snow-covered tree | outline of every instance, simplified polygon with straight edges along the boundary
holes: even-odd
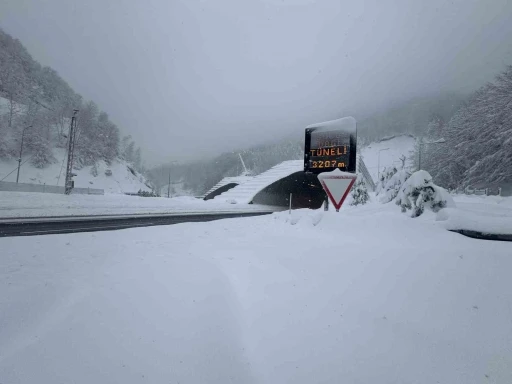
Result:
[[[421,170],[412,174],[405,182],[400,189],[397,197],[395,201],[401,208],[403,213],[411,209],[411,217],[417,217],[421,215],[426,207],[435,212],[443,208],[450,206],[454,206],[453,200],[447,191],[433,183],[431,175],[425,171]]]
[[[132,163],[134,162],[135,152],[135,144],[132,140],[128,145],[128,146],[125,153],[125,158],[128,162]]]
[[[25,132],[27,132],[25,144],[25,149],[31,156],[30,163],[37,168],[44,168],[55,161],[53,154],[51,143],[46,133],[44,126],[35,123],[32,127]]]
[[[445,129],[444,137],[447,142],[444,146],[445,150],[440,152],[433,162],[432,172],[437,182],[449,188],[455,188],[461,186],[484,186],[502,183],[512,180],[512,116],[512,66],[508,66],[506,70],[493,81],[475,92],[468,102],[452,117]]]
[[[379,195],[384,188],[387,183],[393,176],[393,175],[397,173],[397,168],[393,166],[394,167],[385,167],[381,173],[378,181],[376,187],[376,194]]]
[[[56,147],[63,148],[67,146],[69,129],[73,110],[78,109],[75,143],[75,166],[91,165],[100,160],[104,160],[108,163],[120,156],[120,135],[119,128],[109,120],[108,115],[100,110],[93,102],[86,102],[51,68],[42,66],[34,60],[20,42],[0,29],[0,97],[5,99],[2,104],[6,107],[0,110],[0,158],[18,156],[20,144],[20,132],[28,125],[35,127],[26,133],[27,145],[27,156],[34,156],[33,160],[39,167],[52,161],[52,149]]]
[[[350,204],[355,206],[359,205],[363,205],[367,203],[370,199],[366,185],[362,176],[358,174],[358,177],[353,187],[351,192],[352,200]]]
[[[93,163],[95,164],[91,167],[91,171],[90,172],[92,176],[97,177],[99,172],[98,173],[97,163]]]
[[[142,163],[141,150],[139,146],[134,152],[133,161],[134,166],[137,171],[140,172],[142,167]]]
[[[379,201],[382,203],[386,203],[390,202],[396,198],[402,186],[409,178],[411,174],[405,169],[401,169],[394,174],[386,183],[379,194]]]

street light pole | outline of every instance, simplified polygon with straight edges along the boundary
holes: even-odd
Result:
[[[382,151],[389,150],[389,148],[387,148],[379,150],[378,155],[378,180],[380,180],[380,154]]]
[[[19,181],[19,177],[21,164],[22,158],[22,153],[24,141],[24,137],[26,129],[33,127],[31,126],[33,125],[29,125],[22,130],[22,134],[21,141],[19,157],[18,161],[18,165],[16,183],[20,182]]]
[[[171,177],[171,172],[169,168],[168,183],[168,196],[166,197],[170,198],[170,193]]]

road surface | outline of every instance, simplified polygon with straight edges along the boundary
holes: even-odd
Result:
[[[0,237],[74,233],[77,232],[88,232],[114,230],[136,227],[141,227],[161,225],[168,225],[189,222],[204,222],[228,218],[236,218],[269,214],[273,212],[269,211],[267,212],[203,213],[185,214],[150,214],[128,215],[57,217],[4,219],[0,220]]]

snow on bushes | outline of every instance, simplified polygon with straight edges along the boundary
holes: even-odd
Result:
[[[396,198],[403,184],[408,180],[411,175],[411,173],[403,169],[394,174],[386,183],[384,187],[380,190],[379,201],[382,203],[388,203]]]
[[[366,185],[361,175],[360,176],[359,174],[356,182],[351,192],[352,200],[350,203],[350,205],[356,206],[360,204],[362,205],[366,204],[369,200],[370,199]]]
[[[376,186],[376,194],[379,195],[380,193],[384,188],[387,183],[393,176],[393,175],[397,173],[397,168],[395,167],[390,167],[392,168],[385,167],[379,177],[379,179]]]
[[[395,203],[401,207],[402,213],[412,209],[411,217],[418,217],[424,212],[425,208],[431,209],[432,211],[436,212],[443,208],[456,206],[452,198],[446,190],[434,184],[431,176],[428,172],[421,170],[412,174],[403,184],[399,191]]]

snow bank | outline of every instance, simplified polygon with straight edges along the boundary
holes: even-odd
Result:
[[[510,211],[508,216],[482,215],[477,215],[472,212],[459,209],[448,208],[438,212],[436,220],[444,222],[443,225],[447,230],[468,230],[491,234],[512,234],[512,210],[508,210]]]
[[[288,212],[263,217],[106,232],[19,238],[0,238],[0,380],[6,383],[165,383],[417,383],[512,383],[512,278],[512,243],[473,240],[450,232],[430,222],[409,219],[393,206],[375,203],[321,214],[322,220],[316,225],[307,222],[313,213],[304,210],[293,213],[299,221],[294,225],[287,221]]]
[[[324,213],[323,208],[318,210],[303,209],[293,210],[286,214],[276,213],[273,215],[275,220],[277,220],[293,225],[297,225],[306,227],[311,226],[315,226],[319,224],[323,217]]]
[[[451,230],[466,230],[492,234],[512,234],[512,197],[484,196],[455,195],[454,198],[458,208],[444,209],[439,212],[436,218],[444,228]]]

